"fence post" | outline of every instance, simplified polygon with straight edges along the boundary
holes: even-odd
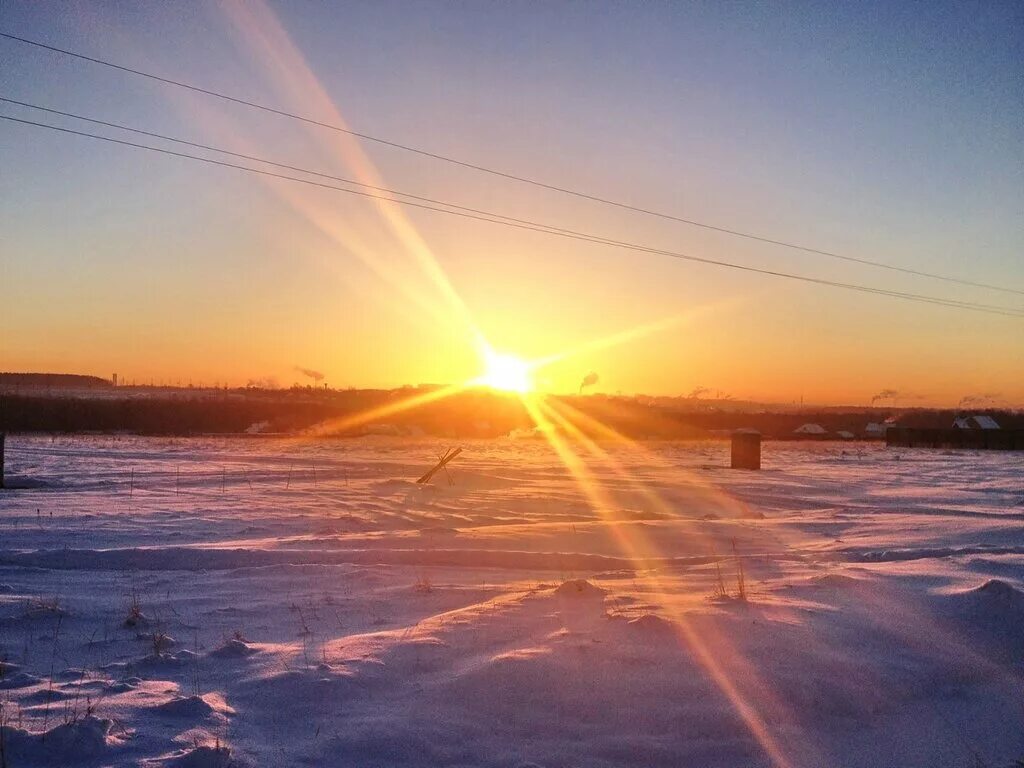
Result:
[[[6,434],[0,431],[0,489],[5,488],[4,479],[4,462],[5,444]]]

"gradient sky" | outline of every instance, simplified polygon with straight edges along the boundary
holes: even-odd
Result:
[[[1024,4],[957,4],[393,3],[152,4],[4,2],[0,4],[1,30],[294,111],[453,157],[690,218],[854,256],[1024,290]],[[567,392],[591,369],[601,376],[596,391],[683,395],[699,385],[747,399],[863,404],[884,388],[901,392],[898,404],[955,404],[966,395],[989,394],[997,402],[1024,404],[1024,321],[814,286],[411,210],[403,214],[358,198],[8,123],[0,125],[0,370],[62,371],[170,382],[306,381],[295,366],[322,370],[333,387],[457,382],[480,373],[472,326],[497,349],[530,358],[585,347],[538,374],[543,386]],[[695,255],[890,289],[1021,308],[1024,296],[942,283],[752,242],[571,198],[345,137],[0,39],[0,95],[388,185],[413,193]],[[78,128],[74,122],[0,104],[1,113]],[[655,323],[658,329],[603,346],[590,343]]]

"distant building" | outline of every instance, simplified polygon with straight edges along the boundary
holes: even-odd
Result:
[[[827,434],[827,430],[819,424],[813,423],[806,423],[794,430],[794,434],[819,436]]]
[[[999,424],[990,416],[983,414],[955,418],[952,427],[959,429],[977,429],[996,430],[1000,429]]]
[[[841,438],[845,440],[853,439],[856,436],[852,432],[845,430],[839,430],[836,434]]]
[[[880,423],[872,422],[867,424],[864,430],[865,434],[870,437],[884,437],[887,431],[892,425]]]

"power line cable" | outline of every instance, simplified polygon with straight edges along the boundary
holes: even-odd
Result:
[[[362,197],[475,220],[577,240],[670,257],[682,260],[793,280],[960,309],[964,309],[1009,317],[1024,318],[1024,311],[1012,308],[903,292],[857,284],[844,283],[800,274],[772,270],[665,250],[564,229],[551,228],[539,223],[513,221],[507,218],[498,218],[485,214],[480,215],[372,193],[215,159],[48,124],[0,114],[0,119],[12,122],[79,136],[275,178],[343,192]]]
[[[536,226],[542,226],[547,229],[578,234],[574,231],[547,224],[543,224],[457,204],[374,185],[352,179],[233,151],[113,122],[102,120],[0,96],[0,101],[11,104],[90,123],[163,140],[179,144],[265,164],[284,169],[311,175],[411,199],[504,220]]]
[[[978,288],[1022,295],[1024,290],[974,281],[852,256],[730,228],[715,225],[638,206],[484,166],[368,134],[192,84],[158,75],[1,31],[0,37],[163,83],[330,130],[350,135],[364,140],[517,182],[634,212],[754,241],[896,272]]]
[[[512,217],[501,214],[407,193],[301,167],[270,160],[262,157],[240,153],[163,134],[41,106],[0,96],[0,101],[45,112],[151,137],[226,155],[249,160],[281,168],[362,187],[376,191],[408,198],[436,206],[443,206],[490,219],[498,219],[523,225],[537,231],[546,231],[584,238],[590,241],[658,254],[675,255],[671,252],[636,244],[538,222]],[[993,308],[988,305],[949,299],[936,299],[954,305],[973,306]],[[1018,311],[1011,308],[997,307],[1002,310],[1013,312]]]

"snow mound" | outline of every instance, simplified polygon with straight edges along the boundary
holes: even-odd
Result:
[[[1024,592],[1008,583],[998,579],[990,579],[978,587],[953,595],[951,603],[955,618],[964,628],[965,633],[975,637],[995,649],[1002,649],[1002,653],[1009,653],[1011,658],[1017,658],[1024,649]]]
[[[637,618],[628,621],[627,627],[645,637],[654,638],[659,638],[675,634],[675,627],[672,622],[660,616],[653,614],[645,614]]]
[[[12,764],[45,765],[69,765],[93,760],[105,754],[120,743],[111,734],[113,720],[97,718],[91,715],[74,722],[59,725],[43,733],[34,733],[8,726],[0,727],[5,747],[5,755]]]
[[[27,695],[22,696],[19,701],[20,705],[53,704],[59,701],[73,698],[76,694],[73,692],[60,688],[41,688]]]
[[[207,700],[207,696],[194,696],[174,698],[153,707],[152,710],[158,713],[173,717],[200,719],[212,717],[220,714],[220,710],[226,707],[219,706],[219,702],[212,702]]]
[[[116,662],[100,667],[105,672],[124,671],[136,667],[142,668],[151,672],[164,671],[195,663],[196,653],[188,649],[184,649],[174,653],[165,653],[155,654],[151,653],[143,657],[133,664],[122,662]]]
[[[211,715],[215,711],[213,707],[201,697],[197,696],[175,698],[154,707],[153,709],[161,713],[177,717],[205,717]]]
[[[257,649],[248,644],[244,641],[236,638],[232,638],[216,649],[210,652],[211,656],[219,658],[243,658],[249,656],[258,652]]]
[[[1005,581],[998,579],[990,579],[979,586],[953,595],[954,604],[961,617],[976,622],[1000,624],[1008,628],[1012,625],[1018,625],[1024,628],[1024,592]]]
[[[161,652],[177,645],[177,641],[169,635],[161,633],[156,632],[152,633],[138,633],[135,639],[148,643],[161,650]]]
[[[1000,606],[1010,609],[1024,610],[1024,592],[999,579],[989,579],[983,584],[967,593],[977,596],[981,600],[987,601],[995,607]]]
[[[861,585],[861,580],[856,578],[840,574],[826,574],[810,578],[809,583],[814,586],[827,588],[842,589],[857,587]]]
[[[22,672],[16,672],[14,674],[0,678],[0,690],[22,688],[37,684],[41,682],[41,678]]]
[[[554,594],[561,597],[566,597],[575,599],[584,598],[603,598],[606,593],[605,589],[598,587],[594,585],[586,579],[572,579],[564,582],[554,590]]]
[[[106,692],[110,694],[115,694],[128,692],[136,689],[137,685],[133,684],[128,680],[124,680],[122,681],[109,683],[106,687]]]
[[[46,744],[48,752],[67,756],[66,759],[73,759],[77,755],[97,756],[105,752],[111,746],[118,742],[111,737],[112,720],[90,715],[78,721],[57,726],[46,733]]]
[[[182,755],[171,759],[166,765],[170,768],[228,768],[237,764],[231,757],[231,752],[229,748],[224,746],[208,746],[204,745],[195,748]]]

